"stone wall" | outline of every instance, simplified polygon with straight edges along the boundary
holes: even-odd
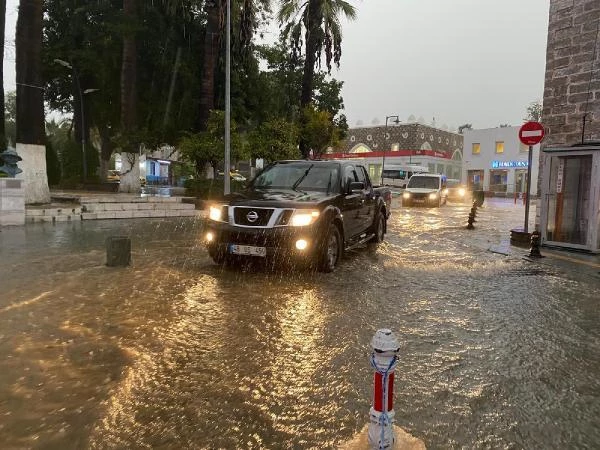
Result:
[[[543,146],[557,146],[572,145],[582,141],[584,115],[586,120],[584,140],[600,140],[600,65],[598,59],[598,44],[597,39],[600,16],[600,0],[551,0],[550,9],[542,121],[548,130]]]
[[[16,143],[16,152],[23,159],[18,163],[18,167],[22,169],[22,173],[17,174],[16,178],[24,180],[25,191],[24,192],[26,204],[41,204],[50,202],[50,194],[47,177],[46,162],[46,151],[45,146],[39,145]]]
[[[10,178],[0,178],[0,226],[15,225],[25,225],[25,196],[24,181],[20,179]]]
[[[361,144],[367,147],[372,151],[391,151],[396,144],[399,150],[433,150],[445,153],[452,157],[455,151],[462,151],[463,143],[463,136],[457,133],[439,129],[429,126],[416,123],[414,124],[390,125],[386,128],[385,126],[378,126],[349,129],[346,138],[334,151],[348,153]]]

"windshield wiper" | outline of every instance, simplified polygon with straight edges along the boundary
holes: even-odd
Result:
[[[315,164],[311,164],[306,170],[300,178],[295,182],[293,184],[291,188],[293,189],[291,190],[296,190],[296,189],[300,183],[304,180],[314,165]]]

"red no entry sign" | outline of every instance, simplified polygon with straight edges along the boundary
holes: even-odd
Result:
[[[534,145],[540,143],[544,137],[545,133],[543,125],[538,122],[529,121],[522,125],[519,131],[519,138],[522,143],[529,146]]]

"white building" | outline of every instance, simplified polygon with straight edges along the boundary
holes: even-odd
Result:
[[[471,187],[482,189],[495,195],[502,195],[526,192],[529,147],[522,144],[518,136],[519,126],[464,131],[463,164],[463,171],[462,178]],[[539,153],[539,144],[533,147],[531,196],[537,196],[537,188]]]

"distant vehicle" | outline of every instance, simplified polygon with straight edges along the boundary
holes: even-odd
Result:
[[[411,177],[403,194],[403,206],[421,205],[424,206],[440,206],[446,203],[447,195],[447,191],[446,176],[437,174],[416,174]]]
[[[472,193],[468,189],[466,185],[459,180],[453,179],[447,179],[447,200],[451,202],[468,202],[472,201]]]
[[[370,242],[378,243],[382,241],[387,230],[387,220],[390,215],[391,193],[390,188],[372,187],[367,169],[350,161],[293,160],[275,162],[267,166],[241,191],[224,196],[223,201],[210,205],[208,218],[202,235],[210,255],[218,265],[241,258],[270,259],[285,261],[293,260],[325,272],[333,271],[346,251]]]
[[[120,171],[118,170],[108,170],[107,177],[107,182],[120,182]]]
[[[410,178],[413,174],[424,173],[428,173],[429,171],[428,167],[417,165],[385,165],[383,171],[383,185],[405,189]]]
[[[230,171],[230,179],[235,181],[242,182],[247,180],[248,179],[241,174],[241,173],[234,171]],[[223,179],[224,175],[224,172],[220,171],[221,172],[218,172],[217,178],[222,179]]]

